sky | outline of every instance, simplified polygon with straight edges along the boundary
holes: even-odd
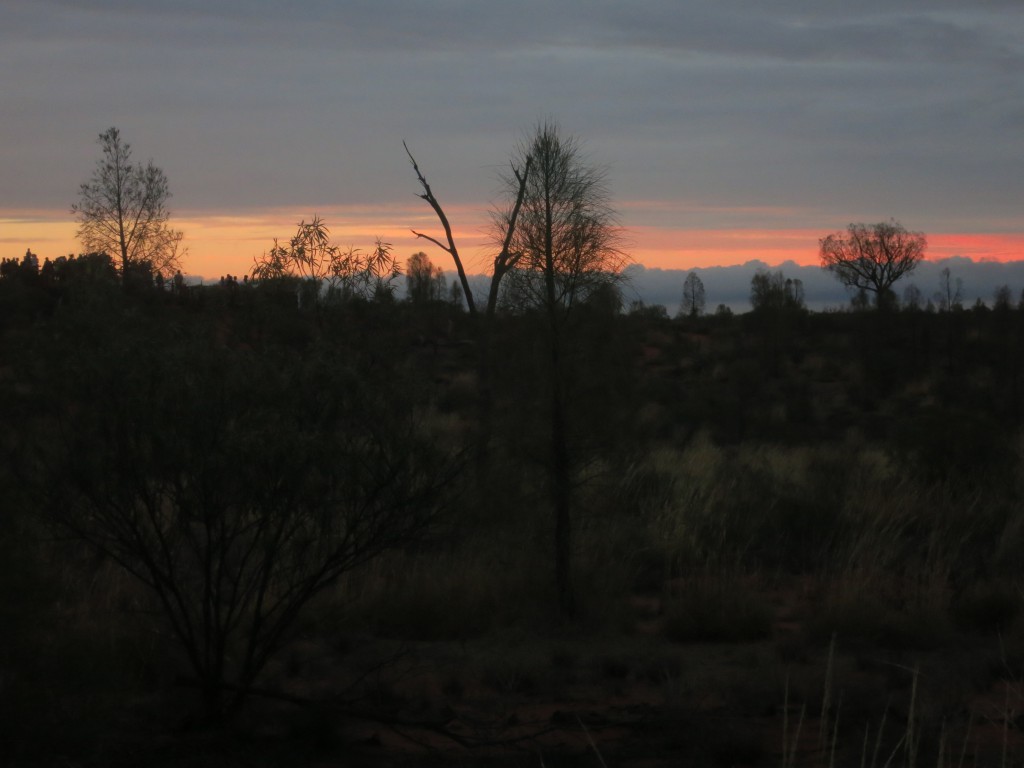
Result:
[[[410,234],[411,228],[441,235],[402,148],[406,140],[455,227],[460,246],[477,272],[486,270],[488,210],[501,202],[500,174],[537,121],[552,120],[583,144],[588,162],[604,170],[627,250],[637,263],[664,271],[749,263],[815,265],[819,238],[852,222],[897,221],[929,236],[929,259],[964,256],[975,261],[1024,260],[1024,3],[1019,0],[772,0],[634,0],[627,2],[444,0],[1,0],[0,25],[3,118],[0,127],[0,257],[20,258],[29,247],[43,258],[79,251],[70,207],[99,158],[98,134],[116,125],[140,162],[153,160],[170,179],[172,224],[185,232],[187,273],[211,277],[249,272],[254,258],[316,214],[325,219],[338,245],[369,248],[377,235],[392,243],[400,260],[421,249],[448,270],[447,255]]]

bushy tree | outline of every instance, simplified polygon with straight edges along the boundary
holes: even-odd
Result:
[[[636,299],[630,303],[627,314],[631,317],[637,317],[655,321],[667,320],[669,317],[667,309],[664,305],[658,304],[653,304],[649,305],[640,299]]]
[[[786,278],[781,270],[775,272],[760,270],[751,278],[751,304],[754,311],[803,310],[805,305],[803,284],[801,280]]]
[[[406,277],[407,295],[410,301],[416,304],[421,304],[436,301],[444,301],[447,297],[447,281],[441,268],[433,264],[427,254],[421,251],[413,254],[406,262]]]
[[[862,224],[850,224],[845,232],[837,232],[829,235],[819,241],[821,266],[834,274],[847,287],[874,293],[876,306],[882,308],[891,303],[893,283],[913,271],[924,255],[926,239],[924,234],[908,231],[895,220],[870,225]]]
[[[118,128],[112,127],[99,136],[102,155],[90,180],[79,186],[79,201],[70,208],[79,221],[78,236],[87,252],[106,252],[117,260],[119,270],[124,277],[133,268],[156,272],[168,278],[180,268],[182,232],[170,228],[167,201],[171,195],[165,173],[151,161],[144,165],[131,163],[131,145],[122,140]]]
[[[40,267],[38,256],[28,248],[25,255],[20,261],[15,258],[4,258],[0,263],[0,278],[25,282],[32,282],[39,274]]]

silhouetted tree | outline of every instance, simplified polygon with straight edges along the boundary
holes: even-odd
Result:
[[[944,317],[946,367],[949,372],[954,372],[960,357],[958,352],[960,333],[960,324],[959,319],[953,315],[963,310],[963,284],[960,278],[953,278],[949,267],[945,267],[940,271],[939,282],[939,289],[934,296],[935,303]]]
[[[498,235],[501,242],[520,258],[508,276],[503,300],[512,311],[537,311],[543,320],[547,359],[549,461],[548,465],[551,500],[555,518],[555,560],[556,582],[561,609],[568,614],[575,612],[571,575],[571,537],[573,462],[569,446],[568,402],[573,394],[567,389],[569,356],[569,321],[576,307],[620,281],[625,258],[617,246],[613,212],[609,204],[603,172],[584,163],[577,139],[562,136],[556,124],[548,122],[538,125],[530,140],[519,147],[513,168],[532,162],[519,207],[497,213]],[[518,189],[519,175],[505,180],[509,196]],[[519,213],[518,226],[514,226],[514,212]]]
[[[804,292],[802,280],[786,278],[781,270],[776,272],[759,270],[751,279],[751,304],[754,311],[763,311],[800,310],[804,309]]]
[[[117,260],[121,273],[126,274],[130,266],[148,262],[150,269],[170,277],[180,266],[182,232],[170,228],[167,202],[171,194],[165,173],[150,161],[146,166],[131,163],[131,145],[122,141],[118,128],[112,127],[98,137],[103,154],[90,180],[80,186],[79,201],[70,208],[80,223],[77,235],[87,251],[109,253]]]
[[[15,258],[4,258],[0,264],[0,277],[19,281],[25,283],[33,283],[39,275],[40,269],[38,256],[28,249],[20,261]]]
[[[416,304],[445,300],[447,291],[447,283],[442,269],[433,264],[425,252],[416,252],[406,261],[406,276],[407,294],[410,301]]]
[[[515,268],[521,255],[510,249],[511,238],[515,235],[517,221],[532,163],[532,157],[526,156],[521,166],[512,165],[511,170],[517,188],[513,204],[503,215],[505,222],[505,238],[498,253],[494,259],[489,291],[484,313],[485,320],[489,321],[496,309],[502,280],[509,271]],[[423,192],[419,194],[434,210],[445,232],[446,243],[428,235],[412,229],[413,235],[433,243],[450,255],[454,262],[469,312],[475,319],[478,315],[477,302],[470,286],[463,262],[458,250],[448,218],[407,146],[402,142]],[[489,332],[489,322],[484,322],[480,327],[485,337]]]
[[[603,171],[584,164],[578,141],[573,137],[562,137],[555,123],[540,124],[529,142],[520,146],[513,167],[525,166],[527,158],[532,160],[531,174],[527,180],[517,226],[512,230],[510,213],[503,208],[495,213],[496,237],[504,242],[512,231],[510,251],[519,255],[514,270],[507,280],[514,285],[504,303],[512,310],[539,308],[561,324],[575,306],[622,280],[621,270],[627,261],[618,246],[613,212],[608,201]],[[505,183],[510,197],[518,178],[507,177]]]
[[[1012,293],[1010,287],[1004,284],[995,290],[994,297],[993,310],[1000,312],[1006,312],[1012,309]]]
[[[104,252],[99,252],[66,257],[58,257],[54,262],[54,272],[55,280],[60,284],[87,283],[101,283],[108,284],[116,280],[116,266],[111,256]]]
[[[290,240],[287,246],[282,246],[276,237],[270,251],[259,257],[255,257],[252,272],[253,277],[258,280],[271,280],[293,277],[319,284],[328,279],[332,271],[332,266],[341,250],[336,246],[331,244],[329,229],[319,216],[315,215],[310,222],[300,221],[296,233]]]
[[[38,274],[39,270],[39,261],[38,256],[31,251],[31,249],[27,249],[22,261],[21,266],[22,272],[33,274]]]
[[[751,325],[760,338],[759,355],[762,359],[762,365],[774,375],[778,375],[786,352],[792,347],[797,323],[804,313],[804,296],[802,282],[797,279],[786,278],[782,271],[759,271],[751,278],[751,303],[755,320]]]
[[[407,145],[402,142],[422,190],[419,196],[431,206],[445,232],[445,242],[412,229],[415,236],[433,243],[450,255],[454,262],[464,298],[476,332],[478,374],[477,379],[479,411],[477,441],[477,480],[482,480],[487,470],[493,419],[493,393],[492,389],[493,351],[491,347],[492,327],[503,279],[517,264],[522,255],[511,248],[533,160],[529,155],[524,158],[521,166],[511,165],[511,174],[515,181],[515,193],[502,216],[504,220],[504,237],[498,252],[494,259],[487,300],[482,314],[478,311],[477,300],[471,288],[448,218]]]
[[[963,293],[963,281],[959,278],[953,278],[949,267],[944,267],[940,273],[940,286],[935,295],[935,301],[940,311],[947,312],[962,309]]]
[[[270,251],[255,259],[251,274],[254,280],[271,282],[292,279],[300,281],[303,285],[303,292],[314,304],[318,302],[325,286],[330,296],[346,300],[352,298],[369,299],[391,297],[394,292],[394,282],[400,274],[399,266],[392,254],[391,245],[378,238],[373,250],[367,253],[355,248],[343,249],[330,242],[330,231],[322,219],[315,215],[310,222],[301,221],[295,234],[284,247],[276,238]]]
[[[629,317],[638,317],[656,321],[667,320],[669,316],[667,309],[664,305],[658,304],[653,304],[649,305],[639,299],[630,302],[628,313]]]
[[[695,271],[690,271],[684,282],[683,288],[682,301],[680,312],[682,316],[694,318],[703,313],[706,304],[705,293],[705,289],[703,283]]]
[[[897,222],[891,221],[872,225],[850,224],[845,232],[833,233],[820,240],[821,267],[831,272],[847,287],[874,293],[876,306],[886,308],[892,298],[891,287],[896,281],[913,270],[923,257],[927,238],[921,233],[909,232]]]

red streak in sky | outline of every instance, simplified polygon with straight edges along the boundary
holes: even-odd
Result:
[[[801,265],[818,264],[818,241],[827,231],[804,229],[673,229],[666,227],[633,227],[622,231],[624,250],[638,263],[651,268],[688,270],[694,268],[739,265],[756,259],[774,267],[790,260]],[[237,216],[188,215],[172,219],[173,227],[183,230],[189,251],[184,263],[187,273],[213,279],[225,274],[242,275],[250,271],[254,258],[271,247],[274,236],[286,242],[303,215],[288,211]],[[426,241],[415,239],[410,232],[411,227],[440,237],[439,226],[425,212],[400,209],[362,216],[350,211],[347,216],[321,211],[330,227],[333,240],[344,247],[371,248],[377,235],[392,243],[397,257],[403,262],[415,251],[424,251],[448,273],[454,270],[447,255]],[[0,212],[0,258],[21,258],[29,247],[41,258],[54,258],[81,250],[74,236],[76,226],[68,215],[50,211],[48,215]],[[933,261],[959,255],[976,261],[1024,261],[1024,233],[928,233],[927,258]],[[455,232],[471,272],[486,272],[488,245],[484,228],[471,223],[466,229]]]
[[[774,266],[790,260],[800,265],[818,265],[818,239],[829,233],[816,230],[671,230],[653,228],[648,230],[632,229],[627,236],[632,247],[628,249],[637,262],[651,268],[684,269],[742,264],[755,259]],[[1024,261],[1024,234],[954,233],[927,234],[928,244],[926,259],[937,260],[959,255],[976,261]]]

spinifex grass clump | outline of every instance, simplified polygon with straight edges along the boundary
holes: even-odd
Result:
[[[1020,511],[1002,501],[1004,488],[981,490],[959,485],[935,486],[900,469],[883,450],[861,443],[816,449],[752,445],[724,449],[699,436],[683,451],[664,450],[651,454],[641,467],[634,466],[624,480],[633,493],[632,513],[649,537],[634,557],[643,567],[644,583],[700,577],[704,584],[689,597],[680,591],[675,597],[690,604],[673,606],[675,632],[686,636],[687,615],[700,615],[709,627],[726,612],[752,619],[755,613],[744,608],[729,574],[770,581],[786,574],[813,578],[825,599],[810,630],[822,640],[835,631],[892,647],[931,648],[948,640],[954,617],[959,628],[985,632],[1013,626],[1024,602],[1012,586],[1018,582],[1020,566],[1007,556],[1022,527]],[[711,590],[707,585],[717,577],[723,583]],[[721,629],[703,631],[704,635],[721,635]],[[745,636],[754,630],[736,631],[728,635]]]
[[[655,546],[669,559],[672,573],[726,565],[748,572],[801,574],[819,572],[832,562],[849,485],[873,470],[869,457],[846,456],[840,448],[815,450],[758,444],[725,449],[704,436],[697,436],[684,451],[662,450],[650,456],[645,476],[658,492],[638,496],[642,519],[648,524]],[[640,474],[635,468],[630,481]]]

